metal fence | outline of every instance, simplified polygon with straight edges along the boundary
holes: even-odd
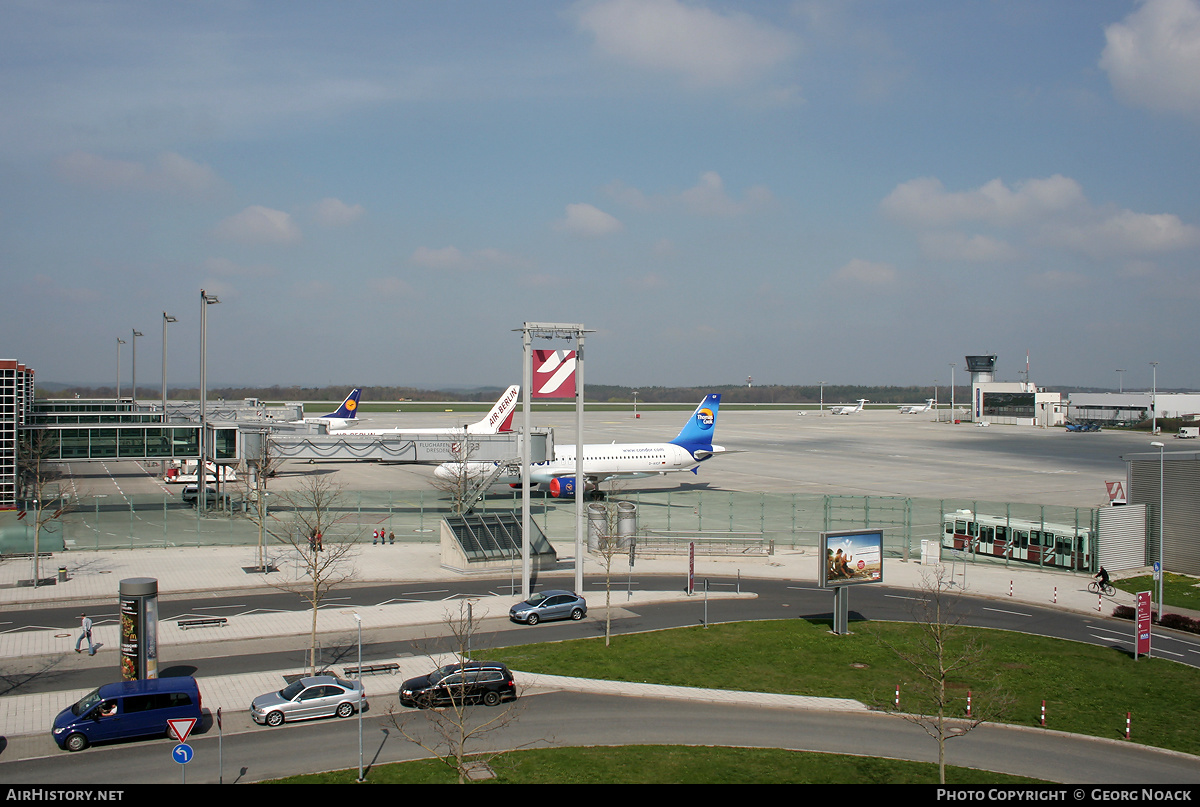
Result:
[[[984,514],[1095,530],[1096,509],[956,499],[926,499],[891,497],[666,490],[622,494],[620,498],[637,506],[639,536],[744,540],[755,537],[772,549],[816,549],[821,531],[880,528],[885,534],[885,551],[890,557],[920,557],[923,541],[941,541],[943,516],[962,509]],[[194,507],[182,505],[176,496],[132,497],[118,503],[107,497],[83,497],[64,518],[64,538],[69,549],[94,549],[258,544],[259,527],[247,512],[254,506],[235,492],[224,509],[209,510],[202,518]],[[338,521],[328,535],[355,535],[368,542],[378,530],[398,542],[438,542],[440,519],[450,511],[446,495],[428,491],[348,491],[341,496]],[[530,515],[552,541],[573,541],[576,522],[574,502],[533,495]],[[488,495],[479,511],[520,509],[520,492]],[[286,524],[286,509],[269,505],[270,518]],[[991,562],[1016,562],[979,558]]]

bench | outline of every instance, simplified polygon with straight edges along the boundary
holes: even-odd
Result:
[[[394,662],[365,665],[358,667],[349,667],[343,668],[343,673],[347,678],[360,677],[364,675],[385,673],[395,673],[399,671],[399,664]]]
[[[203,627],[223,626],[227,624],[227,618],[221,617],[211,617],[209,618],[199,618],[182,620],[178,620],[176,624],[180,629],[185,630],[190,628]]]

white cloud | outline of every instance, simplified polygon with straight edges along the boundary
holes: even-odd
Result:
[[[164,152],[148,165],[131,161],[114,160],[77,150],[56,160],[55,165],[58,176],[65,181],[107,189],[194,194],[210,191],[221,183],[211,168],[171,152]]]
[[[739,12],[723,15],[702,7],[673,0],[601,0],[582,5],[578,18],[579,27],[593,35],[598,48],[614,58],[640,66],[677,74],[698,85],[717,86],[741,84],[766,72],[792,58],[799,46],[793,35]]]
[[[1006,261],[1015,259],[1019,255],[1019,251],[1004,241],[984,235],[970,235],[955,231],[937,231],[922,234],[919,238],[923,254],[936,260],[975,262]]]
[[[1200,113],[1200,5],[1194,0],[1147,0],[1124,20],[1106,27],[1105,34],[1107,43],[1098,65],[1107,72],[1115,93],[1124,103],[1157,111],[1175,112],[1193,115]]]
[[[347,225],[360,218],[365,213],[365,209],[360,205],[349,205],[336,198],[326,198],[318,202],[314,210],[314,217],[318,224],[328,227],[337,227]]]
[[[853,259],[835,271],[831,278],[835,283],[865,287],[873,287],[890,286],[896,282],[898,275],[896,268],[892,264],[872,262],[860,259]]]
[[[682,209],[694,215],[717,217],[731,217],[741,215],[770,203],[774,197],[769,189],[761,185],[756,185],[746,189],[740,201],[732,197],[726,191],[722,177],[715,170],[703,173],[694,186],[677,193],[651,195],[620,181],[614,181],[605,188],[605,192],[613,199],[635,210],[643,212]]]
[[[301,240],[301,232],[288,213],[256,205],[247,208],[241,212],[220,222],[213,231],[218,238],[252,244],[291,244]]]
[[[1027,180],[1010,189],[999,179],[995,179],[975,190],[949,194],[937,178],[921,178],[902,183],[883,200],[881,207],[886,215],[903,223],[921,226],[936,226],[965,221],[981,222],[993,225],[1007,225],[1037,219],[1049,213],[1067,211],[1086,202],[1077,181],[1055,174],[1049,178]]]
[[[592,237],[602,236],[621,231],[623,227],[620,221],[611,215],[589,204],[583,203],[566,205],[566,217],[558,222],[557,227],[562,230],[581,236]]]
[[[441,269],[461,269],[466,267],[466,260],[463,254],[458,248],[451,246],[436,249],[422,246],[415,250],[410,259],[412,263],[426,268]]]
[[[1096,222],[1063,228],[1052,234],[1054,240],[1077,251],[1096,257],[1107,257],[1114,254],[1127,255],[1142,255],[1181,250],[1200,245],[1200,229],[1184,223],[1174,214],[1142,214],[1124,210]]]

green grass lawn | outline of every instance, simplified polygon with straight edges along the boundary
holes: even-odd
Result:
[[[681,784],[704,783],[739,784],[795,784],[799,783],[858,784],[880,784],[937,783],[937,765],[884,759],[766,749],[665,746],[628,746],[540,749],[507,753],[491,761],[496,777],[488,782],[500,784]],[[377,766],[367,772],[368,784],[445,784],[457,782],[457,775],[439,761],[425,760]],[[947,784],[1032,784],[1038,780],[948,766],[946,772]],[[355,782],[357,769],[292,777],[277,781],[289,784],[345,784]]]
[[[1200,612],[1200,579],[1189,576],[1167,572],[1164,578],[1164,598],[1167,610],[1173,607],[1187,609]],[[1142,576],[1111,580],[1112,585],[1120,590],[1135,594],[1149,590],[1157,603],[1158,586],[1152,575],[1142,575]]]
[[[851,622],[852,636],[831,636],[828,623],[796,620],[727,624],[616,637],[607,649],[600,638],[531,645],[475,654],[527,672],[686,686],[856,699],[874,707],[891,703],[899,683],[901,710],[925,711],[915,699],[914,671],[881,643],[912,644],[918,627],[908,623]],[[1144,658],[1136,661],[1124,650],[1001,631],[964,629],[983,643],[987,664],[952,683],[964,711],[967,692],[971,690],[977,709],[993,691],[1006,691],[1015,701],[999,722],[1039,727],[1042,701],[1046,702],[1046,728],[1113,739],[1124,739],[1127,713],[1132,713],[1132,741],[1200,755],[1200,732],[1194,716],[1200,713],[1200,670],[1162,659]]]

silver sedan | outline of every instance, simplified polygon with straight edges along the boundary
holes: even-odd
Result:
[[[348,681],[332,675],[321,675],[298,679],[281,690],[256,697],[251,704],[250,712],[253,720],[257,723],[274,727],[286,722],[332,716],[349,717],[357,711],[369,708],[362,683],[358,681]]]

